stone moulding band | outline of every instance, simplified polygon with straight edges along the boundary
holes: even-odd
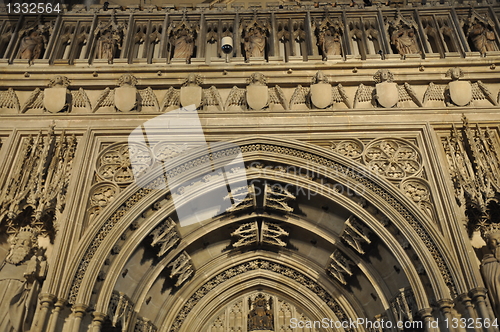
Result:
[[[274,144],[243,144],[238,148],[223,149],[209,154],[209,158],[213,161],[236,154],[241,151],[243,155],[257,152],[268,153],[275,153],[300,158],[339,172],[362,185],[383,199],[405,219],[418,235],[428,249],[439,268],[442,278],[449,289],[452,297],[457,296],[456,286],[452,278],[451,273],[435,243],[413,214],[388,192],[373,181],[341,164],[316,154]],[[130,208],[154,190],[141,188],[126,201],[103,225],[85,252],[73,279],[69,295],[68,302],[72,304],[76,303],[77,296],[88,266],[104,239]],[[178,176],[188,171],[200,163],[204,155],[185,162],[168,171],[168,177]],[[152,180],[148,188],[153,188],[166,180],[161,175]]]

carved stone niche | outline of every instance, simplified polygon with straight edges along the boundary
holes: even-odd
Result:
[[[340,60],[340,59],[343,54],[342,47],[342,36],[344,27],[342,23],[338,20],[332,20],[327,13],[325,18],[321,21],[315,22],[315,31],[317,38],[317,44],[322,55],[324,61],[336,59]]]
[[[395,54],[399,54],[403,59],[410,55],[419,55],[420,51],[418,46],[417,37],[418,26],[415,21],[411,18],[404,17],[399,11],[394,19],[389,21],[388,24],[388,30],[391,40],[391,45]]]
[[[194,54],[195,44],[196,38],[199,31],[199,25],[192,23],[188,22],[184,16],[181,22],[172,22],[167,30],[167,34],[169,38],[171,58],[174,63],[178,61],[186,63],[190,63],[191,58]]]
[[[256,14],[253,19],[249,21],[242,21],[240,25],[240,30],[242,33],[242,38],[244,46],[243,52],[245,57],[245,62],[251,62],[249,60],[264,61],[267,54],[267,37],[269,33],[268,22],[264,20],[258,20]]]

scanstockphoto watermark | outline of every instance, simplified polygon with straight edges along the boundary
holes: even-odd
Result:
[[[335,193],[348,196],[365,196],[366,188],[362,183],[356,183],[351,185],[347,185],[334,181],[335,178],[342,179],[348,176],[358,178],[366,177],[368,169],[352,169],[335,165],[330,168],[311,163],[301,167],[292,165],[281,166],[271,166],[273,165],[264,166],[259,162],[252,162],[249,166],[250,169],[256,169],[260,179],[255,179],[249,182],[255,185],[262,183],[269,184],[278,189],[287,191],[295,196],[304,196],[310,199],[314,196]],[[294,175],[307,180],[313,180],[306,185],[306,181],[293,180]],[[282,183],[277,182],[269,183],[265,180],[260,180],[271,178],[276,179]],[[260,193],[256,188],[256,196]]]
[[[304,185],[298,182],[279,183],[274,181],[269,181],[265,179],[253,179],[249,181],[249,185],[253,186],[255,195],[259,196],[262,192],[261,186],[263,188],[267,186],[272,188],[278,192],[287,192],[291,194],[295,197],[303,197],[310,200],[317,196],[322,196],[334,192],[338,194],[350,196],[363,196],[365,188],[364,186],[358,184],[353,187],[347,187],[339,183],[331,183],[322,178],[317,181],[319,182],[304,186]]]
[[[288,165],[277,165],[279,166],[268,165],[264,166],[260,161],[255,161],[249,164],[250,168],[258,169],[260,176],[266,177],[271,174],[277,177],[285,177],[290,174],[294,174],[303,177],[311,179],[332,178],[341,178],[350,177],[359,179],[360,178],[368,177],[368,175],[373,173],[368,169],[362,166],[355,168],[346,167],[335,163],[328,167],[317,163],[309,162],[302,166]]]
[[[381,330],[396,328],[402,330],[410,329],[417,330],[423,329],[424,325],[424,321],[398,321],[394,322],[390,320],[386,320],[382,319],[373,321],[363,318],[352,319],[341,321],[328,318],[324,318],[320,320],[300,320],[296,318],[291,318],[289,327],[293,329],[300,328],[314,328],[357,329],[359,328]]]

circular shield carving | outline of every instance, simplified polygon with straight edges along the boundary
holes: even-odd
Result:
[[[102,151],[99,156],[97,162],[97,174],[101,179],[111,181],[120,184],[128,184],[134,180],[134,174],[137,175],[149,169],[154,161],[150,150],[146,145],[135,143],[122,142],[124,143],[116,143],[111,145]]]
[[[385,138],[372,141],[366,148],[363,154],[363,159],[368,168],[378,174],[392,180],[399,180],[419,173],[422,167],[422,159],[417,147],[405,140],[393,138]]]

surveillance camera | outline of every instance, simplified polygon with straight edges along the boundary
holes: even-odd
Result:
[[[227,36],[222,38],[221,45],[222,52],[226,54],[230,54],[233,50],[233,41],[232,37]]]

